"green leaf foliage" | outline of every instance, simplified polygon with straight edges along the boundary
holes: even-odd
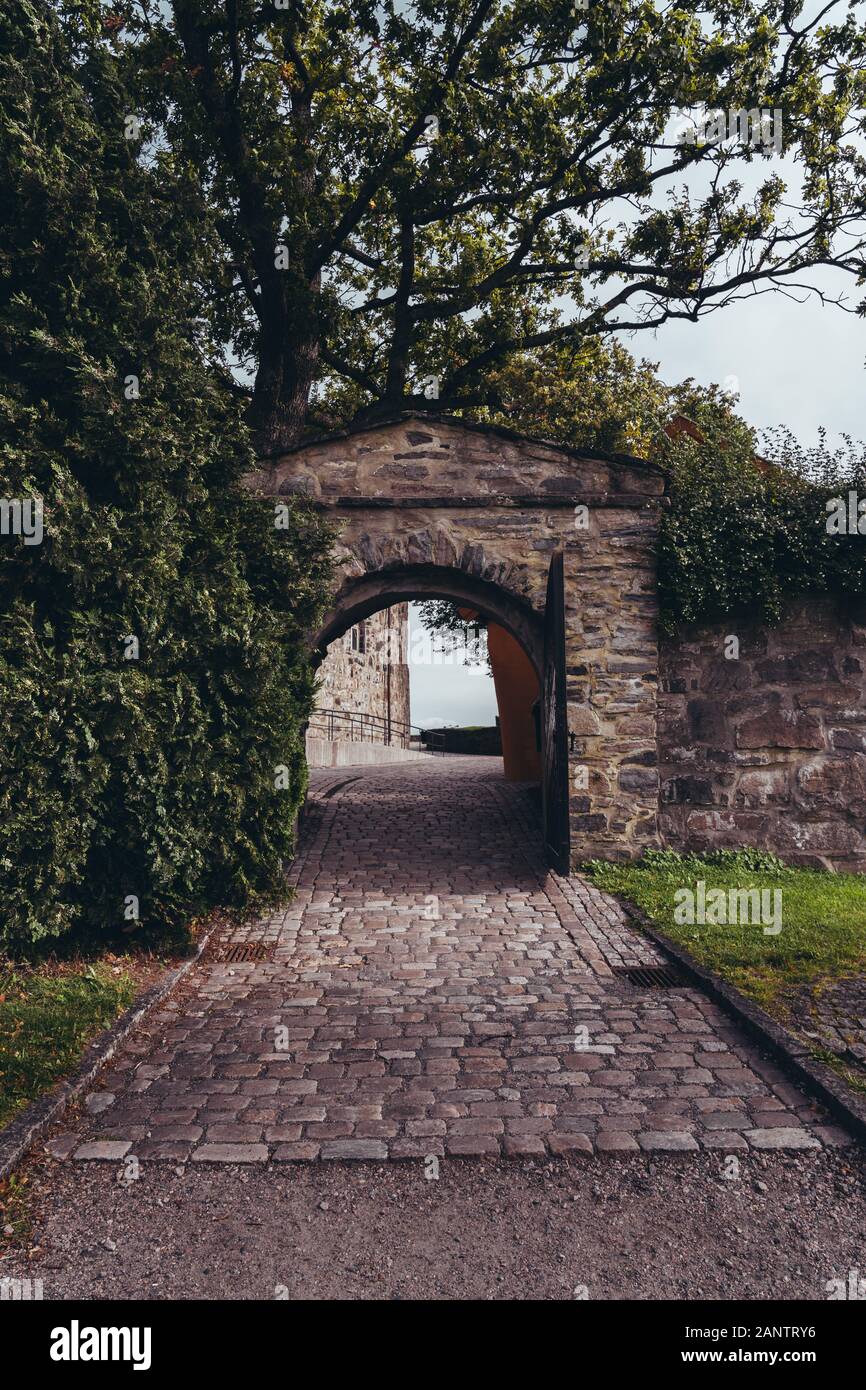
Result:
[[[851,441],[830,453],[823,438],[817,449],[805,452],[785,433],[769,436],[773,458],[758,458],[753,433],[720,402],[690,400],[702,439],[681,435],[666,442],[661,456],[669,471],[669,508],[663,516],[659,552],[659,593],[663,628],[673,634],[680,624],[708,623],[735,617],[773,623],[781,618],[787,601],[802,595],[830,594],[859,605],[866,596],[866,535],[852,529],[840,533],[828,528],[835,500],[847,502],[849,491],[866,500],[866,453]]]
[[[328,576],[328,536],[317,518],[293,507],[286,528],[276,528],[274,507],[247,494],[240,481],[255,459],[236,399],[211,364],[195,295],[198,242],[180,178],[174,187],[134,154],[123,133],[127,104],[107,52],[92,46],[84,58],[66,50],[46,5],[10,0],[0,16],[0,81],[6,94],[0,124],[0,194],[16,213],[0,229],[0,498],[43,500],[42,544],[11,533],[0,536],[0,902],[0,941],[12,946],[81,927],[103,931],[135,924],[129,899],[138,898],[140,926],[177,924],[220,904],[245,908],[280,891],[304,784],[303,727],[314,689],[304,637],[322,609]],[[275,790],[275,769],[283,765],[286,788]]]

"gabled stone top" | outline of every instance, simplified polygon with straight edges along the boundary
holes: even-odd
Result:
[[[583,451],[519,435],[506,429],[440,416],[411,412],[389,421],[382,421],[312,440],[267,462],[246,481],[254,491],[267,495],[304,494],[325,506],[436,504],[447,506],[581,502],[600,504],[629,496],[632,506],[641,495],[649,500],[664,493],[665,477],[659,466],[627,456]]]

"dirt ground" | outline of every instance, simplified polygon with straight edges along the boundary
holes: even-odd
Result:
[[[747,1155],[736,1178],[724,1178],[722,1155],[570,1161],[440,1160],[439,1179],[426,1180],[421,1162],[171,1167],[164,1164],[143,1165],[140,1179],[124,1187],[113,1163],[64,1164],[40,1157],[29,1165],[31,1230],[25,1248],[8,1250],[0,1263],[0,1276],[42,1278],[45,1299],[453,1299],[827,1299],[827,1281],[866,1268],[866,1164],[859,1150],[833,1153]]]

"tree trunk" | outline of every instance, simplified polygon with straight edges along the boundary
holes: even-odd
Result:
[[[247,420],[253,432],[258,454],[271,455],[294,448],[302,439],[307,419],[311,389],[317,375],[319,348],[318,335],[294,336],[290,345],[271,339],[263,331],[260,343],[260,361]]]

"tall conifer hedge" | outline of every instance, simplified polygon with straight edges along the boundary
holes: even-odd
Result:
[[[327,536],[316,517],[295,509],[288,529],[276,528],[274,507],[245,495],[240,480],[253,459],[238,405],[209,360],[195,300],[196,226],[185,205],[182,178],[170,187],[157,157],[148,160],[127,136],[128,106],[114,76],[109,45],[69,52],[41,0],[8,0],[0,15],[0,197],[8,210],[0,230],[0,498],[7,500],[0,563],[0,942],[13,946],[71,930],[179,923],[216,905],[249,906],[279,890],[305,777],[302,731],[313,690],[303,637],[322,608],[327,582]]]

